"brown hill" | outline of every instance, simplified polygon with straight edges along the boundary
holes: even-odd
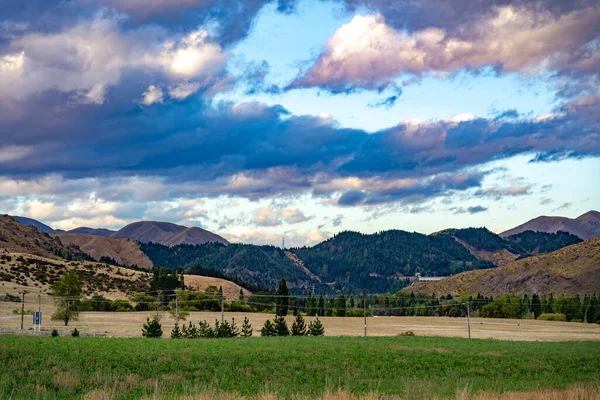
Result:
[[[138,244],[132,240],[81,234],[69,233],[61,233],[54,235],[60,239],[62,243],[78,246],[81,250],[97,261],[100,261],[101,257],[107,257],[113,259],[120,265],[131,266],[135,265],[141,268],[151,269],[153,265],[151,261],[146,254],[141,251]]]
[[[552,253],[523,259],[515,261],[505,266],[492,269],[468,271],[438,281],[426,282],[418,282],[404,289],[405,291],[422,292],[431,294],[444,295],[449,293],[456,296],[475,294],[479,293],[485,296],[495,296],[512,293],[521,295],[544,294],[590,294],[600,292],[600,237],[596,237],[574,245],[566,247]]]
[[[197,227],[187,228],[187,227],[165,222],[147,221],[140,221],[126,226],[117,232],[111,235],[111,237],[118,238],[128,238],[139,242],[146,243],[152,242],[170,246],[181,244],[203,244],[209,242],[215,242],[228,244],[228,241],[220,236],[206,230]]]
[[[540,216],[514,228],[501,233],[500,236],[504,237],[520,233],[527,230],[534,231],[553,233],[560,231],[568,232],[577,236],[585,240],[593,237],[600,236],[600,212],[596,211],[590,211],[574,219],[564,217]]]
[[[74,259],[85,259],[86,255],[76,246],[70,245],[64,245],[59,238],[50,236],[48,233],[40,232],[36,227],[22,224],[12,217],[7,215],[2,215],[0,218],[0,249],[13,252],[25,253],[55,259],[61,259],[58,255]]]

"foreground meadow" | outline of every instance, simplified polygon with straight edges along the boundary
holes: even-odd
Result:
[[[176,398],[181,395],[190,398],[233,398],[237,396],[267,398],[318,398],[328,392],[347,399],[349,395],[398,396],[409,398],[494,396],[506,392],[537,392],[548,390],[576,390],[593,397],[600,385],[600,346],[595,342],[521,342],[433,337],[383,337],[371,338],[347,337],[302,337],[195,340],[138,339],[7,336],[0,337],[0,398],[72,399],[77,398],[101,399]]]

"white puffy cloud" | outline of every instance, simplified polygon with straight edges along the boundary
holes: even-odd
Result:
[[[264,206],[257,209],[255,213],[254,223],[259,226],[278,226],[284,223],[289,224],[295,224],[307,221],[311,219],[302,213],[299,209],[295,208],[275,209],[270,206]]]
[[[151,84],[143,94],[142,103],[147,106],[151,105],[155,103],[162,103],[163,101],[164,94],[161,88]]]
[[[0,57],[0,98],[19,99],[52,89],[74,94],[75,102],[89,104],[103,104],[107,88],[118,83],[126,69],[140,69],[155,75],[157,80],[166,80],[175,88],[173,97],[180,99],[199,89],[192,84],[183,85],[191,79],[202,81],[207,86],[219,80],[218,76],[223,73],[228,54],[217,44],[212,42],[205,30],[199,29],[183,34],[170,34],[161,27],[151,26],[129,31],[121,30],[122,17],[109,17],[100,15],[90,20],[82,20],[75,25],[58,32],[50,33],[26,33],[13,39],[9,45],[10,51]]]
[[[596,71],[600,63],[600,56],[597,47],[597,27],[600,23],[600,6],[595,6],[556,17],[549,12],[504,6],[497,8],[491,17],[483,17],[471,24],[464,25],[451,34],[440,28],[428,28],[409,33],[394,29],[379,15],[355,16],[351,22],[340,27],[328,41],[323,52],[309,70],[292,83],[291,87],[324,86],[339,90],[355,87],[374,89],[389,85],[392,79],[401,74],[447,74],[464,68],[475,69],[489,66],[498,67],[503,71],[511,71],[531,75],[550,70],[587,71]]]

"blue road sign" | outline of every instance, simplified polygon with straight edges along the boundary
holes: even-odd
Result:
[[[33,315],[33,324],[36,325],[41,325],[42,319],[42,313],[40,312],[34,312]]]

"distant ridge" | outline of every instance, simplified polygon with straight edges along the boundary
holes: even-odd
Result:
[[[197,245],[211,242],[220,243],[227,245],[229,242],[219,235],[198,227],[188,227],[167,222],[151,221],[141,221],[130,224],[117,231],[102,228],[80,227],[67,231],[55,229],[41,222],[31,218],[17,216],[13,216],[13,218],[22,225],[31,226],[35,227],[41,232],[51,234],[67,233],[72,234],[90,235],[102,237],[110,237],[118,239],[128,239],[144,243],[157,243],[172,246],[183,244]]]
[[[600,212],[592,210],[574,219],[565,217],[545,216],[540,216],[514,228],[501,233],[500,236],[504,237],[520,233],[528,230],[533,231],[552,233],[559,231],[568,232],[585,240],[593,237],[600,236]]]
[[[65,233],[77,234],[90,235],[106,237],[110,236],[116,232],[112,230],[100,228],[79,227],[68,231]]]
[[[227,245],[229,242],[221,236],[197,227],[188,228],[183,226],[165,222],[149,221],[140,221],[128,225],[110,236],[114,238],[128,238],[143,243],[156,243],[171,246],[182,244],[186,244],[197,245],[211,242],[220,243]]]
[[[36,228],[41,232],[48,233],[54,233],[55,231],[53,228],[34,219],[20,216],[12,216],[16,221],[23,225],[30,226],[32,226]]]

